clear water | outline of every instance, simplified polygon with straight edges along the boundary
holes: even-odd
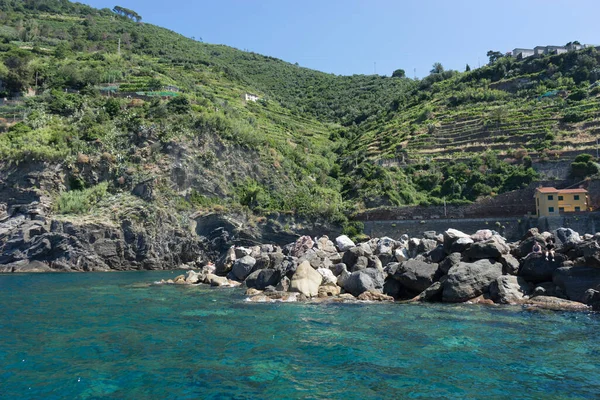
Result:
[[[0,399],[68,399],[135,398],[206,399],[304,398],[313,399],[424,398],[479,399],[484,398],[538,399],[543,398],[600,398],[600,314],[530,312],[515,308],[494,308],[470,305],[424,305],[376,304],[325,305],[295,304],[254,304],[245,302],[242,289],[213,289],[205,287],[158,286],[137,288],[131,284],[150,282],[172,275],[168,272],[19,275],[0,275]]]

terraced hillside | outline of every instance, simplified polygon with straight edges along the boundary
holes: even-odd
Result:
[[[460,205],[526,186],[539,177],[531,167],[537,161],[572,160],[580,153],[594,154],[600,114],[599,89],[595,84],[600,75],[600,56],[595,48],[560,55],[520,60],[502,58],[490,65],[465,73],[440,69],[421,80],[379,76],[334,76],[265,56],[199,42],[154,25],[137,22],[106,9],[98,10],[65,0],[0,0],[0,85],[3,96],[36,94],[0,105],[0,167],[17,177],[24,166],[36,163],[55,168],[62,175],[51,186],[36,188],[53,202],[56,213],[86,213],[107,209],[106,197],[126,204],[132,193],[152,194],[145,201],[189,216],[199,210],[249,210],[260,219],[279,213],[344,222],[356,211],[382,206],[439,204],[444,201]],[[591,165],[578,169],[588,175],[595,173],[593,160],[585,159]],[[247,92],[260,96],[257,102],[242,99]],[[100,184],[101,200],[94,199]]]

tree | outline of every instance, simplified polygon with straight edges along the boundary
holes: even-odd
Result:
[[[406,76],[405,71],[406,70],[401,69],[397,69],[392,73],[392,77],[404,78]]]
[[[466,64],[465,72],[467,72],[471,71],[471,66],[470,68],[469,64]]]
[[[119,15],[129,18],[136,21],[137,22],[141,22],[142,18],[138,13],[132,10],[118,6],[115,6],[112,11]]]
[[[499,59],[505,56],[504,55],[504,54],[498,51],[495,51],[491,50],[487,52],[487,57],[489,57],[489,63],[490,65],[493,64]]]
[[[432,74],[439,74],[444,72],[444,68],[442,64],[438,62],[437,62],[433,64],[432,69],[430,72]]]

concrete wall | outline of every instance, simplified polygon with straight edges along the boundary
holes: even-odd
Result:
[[[597,233],[600,229],[600,212],[594,212],[552,217],[529,218],[525,217],[454,219],[422,220],[363,221],[366,234],[373,237],[387,236],[397,239],[403,234],[407,234],[412,237],[420,237],[424,231],[435,231],[440,233],[450,228],[457,229],[466,233],[471,234],[481,229],[489,229],[496,230],[509,240],[514,241],[518,240],[525,234],[528,229],[536,227],[542,231],[550,231],[562,227],[568,227],[581,234],[590,233]]]

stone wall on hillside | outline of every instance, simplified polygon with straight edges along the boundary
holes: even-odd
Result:
[[[562,227],[568,227],[582,234],[588,233],[593,234],[600,230],[600,212],[569,214],[557,217],[543,217],[537,218],[531,217],[479,218],[455,219],[416,220],[363,221],[365,227],[364,232],[371,237],[379,237],[388,236],[395,239],[399,238],[402,234],[407,234],[412,237],[419,237],[426,231],[435,231],[439,233],[452,228],[471,234],[481,229],[491,229],[497,231],[509,240],[514,241],[521,239],[528,229],[536,227],[543,231],[550,231]]]

